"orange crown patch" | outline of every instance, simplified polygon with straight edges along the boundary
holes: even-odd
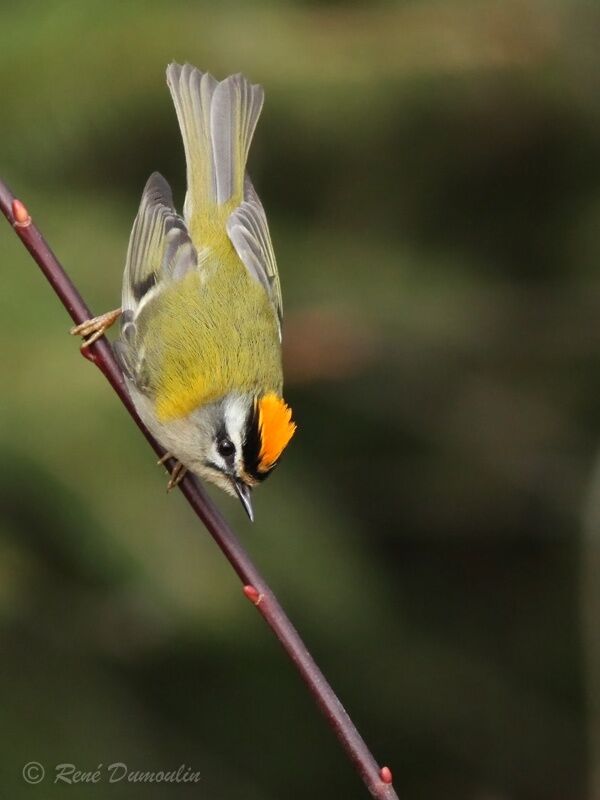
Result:
[[[292,412],[283,399],[273,393],[264,396],[258,401],[259,419],[259,428],[261,440],[258,469],[262,472],[268,471],[276,462],[296,431],[296,424],[291,420]]]

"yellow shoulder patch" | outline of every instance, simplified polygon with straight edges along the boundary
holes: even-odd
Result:
[[[167,391],[164,390],[157,395],[156,402],[156,413],[159,420],[165,422],[184,417],[190,413],[200,405],[210,402],[215,398],[207,390],[205,383],[198,377],[195,377],[187,383],[179,382],[172,382],[167,387]]]
[[[296,431],[296,424],[291,420],[292,412],[282,398],[273,393],[266,394],[258,401],[259,411],[259,428],[261,440],[261,447],[258,467],[261,472],[268,471],[279,458],[282,452]]]

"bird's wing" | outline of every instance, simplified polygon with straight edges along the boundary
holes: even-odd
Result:
[[[138,213],[134,222],[130,238],[123,281],[122,306],[124,311],[131,311],[135,316],[144,300],[152,293],[159,291],[162,283],[180,279],[191,269],[195,269],[197,265],[197,255],[184,222],[174,209],[171,191],[167,181],[157,172],[151,175],[144,188]]]
[[[280,283],[276,261],[265,212],[261,202],[250,180],[246,175],[244,190],[244,201],[227,219],[227,232],[237,254],[248,270],[252,277],[262,285],[270,298],[278,318],[280,337],[283,313]]]
[[[197,268],[197,255],[184,222],[174,209],[171,191],[167,181],[156,171],[149,178],[142,194],[139,210],[133,225],[129,243],[123,280],[122,299],[121,336],[115,347],[123,368],[129,374],[138,373],[139,365],[135,351],[136,333],[136,323],[139,313],[147,302],[166,288],[182,278],[190,271]]]

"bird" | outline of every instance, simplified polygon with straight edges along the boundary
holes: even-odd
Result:
[[[82,347],[89,347],[119,318],[121,327],[113,348],[138,415],[166,452],[163,461],[171,457],[177,461],[168,486],[172,489],[188,470],[239,498],[250,520],[254,519],[250,492],[273,472],[296,429],[291,410],[283,398],[281,285],[265,211],[247,172],[247,157],[264,100],[264,89],[237,73],[221,81],[189,64],[169,63],[165,75],[175,108],[185,152],[187,187],[182,216],[176,211],[170,186],[157,171],[146,182],[130,237],[123,277],[121,307],[72,328],[71,333],[84,337]]]

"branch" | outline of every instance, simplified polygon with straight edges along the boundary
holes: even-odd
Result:
[[[388,767],[379,767],[356,728],[269,587],[228,525],[194,476],[189,471],[178,486],[243,583],[245,596],[254,604],[276,636],[303,679],[313,697],[360,774],[371,795],[378,800],[399,800],[392,785],[392,775]],[[40,268],[76,325],[92,318],[91,312],[36,226],[22,202],[14,198],[7,186],[0,179],[0,209]],[[162,457],[165,451],[154,439],[139,418],[128,394],[122,374],[107,340],[103,338],[80,352],[100,369],[157,455]],[[171,458],[165,465],[171,471],[175,463]]]

